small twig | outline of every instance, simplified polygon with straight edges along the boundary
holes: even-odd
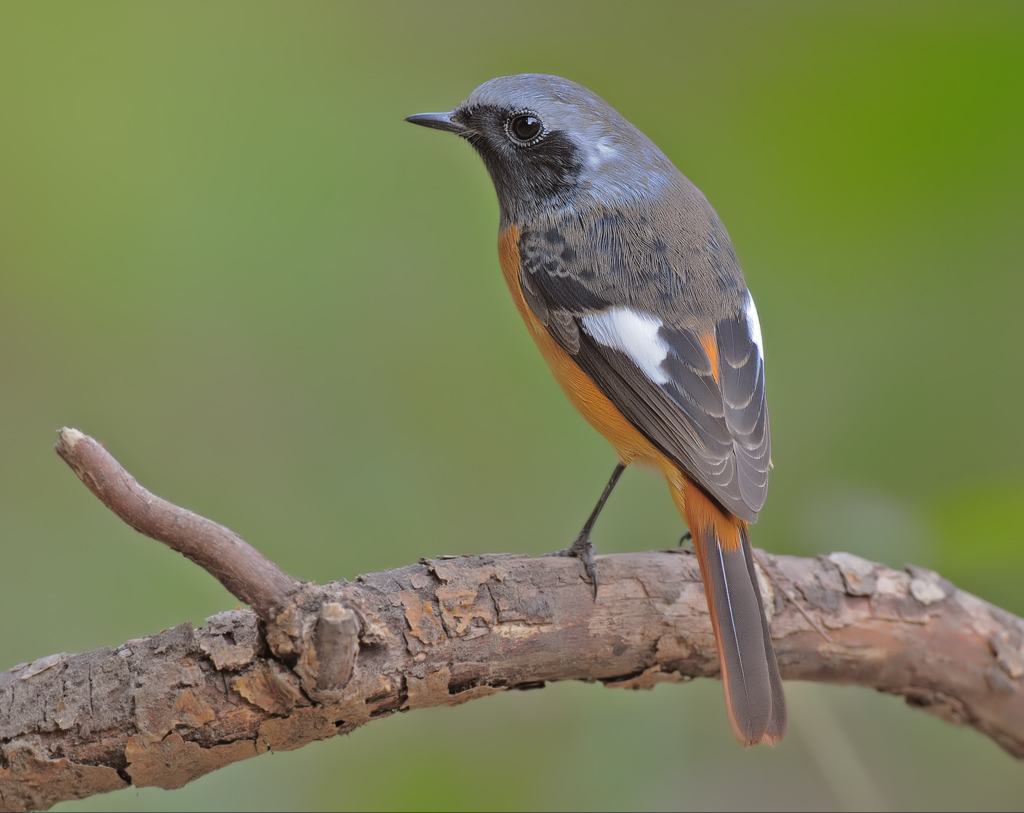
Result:
[[[251,606],[262,619],[271,620],[301,584],[228,528],[155,496],[144,488],[94,439],[73,428],[61,428],[55,450],[81,480],[103,503],[126,523],[141,533],[166,545],[197,564],[217,579],[236,597]]]

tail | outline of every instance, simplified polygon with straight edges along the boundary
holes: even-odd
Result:
[[[697,487],[688,484],[685,493],[685,512],[698,557],[718,649],[729,719],[735,735],[744,746],[762,743],[775,744],[784,737],[787,721],[784,694],[759,589],[748,536],[747,523],[723,511]]]

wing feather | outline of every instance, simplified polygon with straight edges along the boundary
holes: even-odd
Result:
[[[668,273],[685,280],[686,274],[661,266],[633,268],[629,274],[603,274],[599,280],[587,270],[580,251],[565,252],[569,241],[562,235],[553,241],[559,251],[544,251],[545,240],[533,240],[521,254],[520,282],[527,305],[623,415],[640,431],[731,512],[745,521],[755,521],[766,497],[770,452],[770,436],[764,381],[763,353],[756,311],[744,286],[721,299],[727,304],[712,315],[697,312],[691,296],[679,296],[679,279],[662,279]],[[663,292],[663,296],[638,301],[637,291],[646,288]],[[712,359],[702,339],[718,351]]]

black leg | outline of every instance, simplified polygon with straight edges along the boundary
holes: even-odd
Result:
[[[590,540],[590,535],[597,519],[620,477],[626,467],[622,462],[618,462],[595,507],[581,530],[570,547],[554,553],[545,555],[550,556],[571,556],[579,558],[583,564],[586,573],[593,585],[595,601],[597,596],[598,584],[596,565],[594,559],[595,549]]]
[[[683,547],[687,543],[692,541],[692,533],[688,530],[683,534],[678,543],[678,547]]]

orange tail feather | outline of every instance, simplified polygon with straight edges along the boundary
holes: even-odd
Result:
[[[699,561],[718,649],[730,725],[741,744],[776,743],[783,737],[786,727],[785,698],[758,585],[745,522],[723,511],[698,488],[687,481],[682,503]]]

